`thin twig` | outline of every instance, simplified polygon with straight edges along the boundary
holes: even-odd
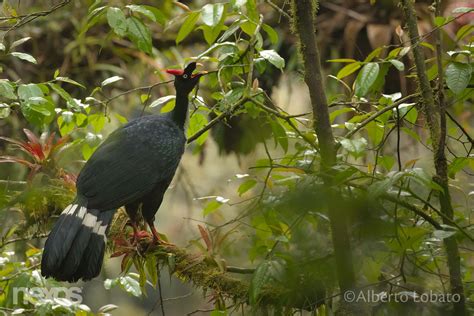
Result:
[[[65,6],[71,2],[71,0],[65,0],[63,1],[47,11],[42,11],[36,12],[18,17],[13,17],[1,18],[1,20],[6,20],[19,19],[14,25],[8,28],[7,28],[6,32],[2,34],[2,38],[6,38],[4,37],[11,31],[15,29],[17,29],[31,22],[40,17],[43,17],[48,15]],[[2,27],[0,27],[0,29],[5,29]]]

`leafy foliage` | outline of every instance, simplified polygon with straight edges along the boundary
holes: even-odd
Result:
[[[359,285],[380,291],[443,292],[446,288],[446,255],[441,247],[444,240],[454,238],[463,246],[461,254],[463,280],[470,280],[472,269],[468,249],[473,248],[469,208],[472,191],[466,178],[474,169],[469,111],[472,106],[472,25],[460,27],[442,58],[439,70],[434,58],[427,58],[428,76],[434,85],[442,73],[447,87],[444,93],[452,119],[448,121],[448,173],[456,190],[453,221],[445,219],[435,198],[443,192],[422,150],[432,141],[427,136],[419,93],[411,89],[412,67],[407,61],[413,47],[406,45],[401,28],[396,31],[402,42],[375,47],[361,57],[341,55],[324,63],[332,74],[327,78],[331,124],[337,141],[338,155],[336,165],[330,170],[332,186],[323,185],[329,174],[320,167],[319,144],[310,115],[288,113],[275,104],[267,80],[285,74],[291,82],[300,70],[296,55],[286,56],[285,48],[294,45],[285,22],[277,23],[271,12],[283,14],[267,3],[252,0],[224,1],[187,6],[179,2],[165,1],[148,5],[117,1],[111,3],[97,0],[71,14],[65,7],[65,16],[48,16],[46,25],[40,25],[43,38],[26,25],[24,31],[13,29],[0,45],[3,78],[0,82],[0,120],[14,129],[25,126],[26,142],[20,135],[0,136],[4,143],[22,151],[1,155],[0,162],[12,162],[28,167],[27,185],[20,188],[1,187],[6,196],[0,196],[1,216],[7,218],[19,208],[23,213],[16,228],[8,230],[2,239],[0,307],[13,308],[10,293],[14,285],[56,286],[40,277],[37,269],[40,250],[31,246],[18,262],[10,251],[4,251],[10,241],[34,230],[42,231],[72,196],[79,157],[87,161],[106,133],[133,117],[149,112],[165,114],[175,107],[173,91],[161,69],[162,65],[179,66],[192,60],[202,62],[209,71],[191,100],[191,110],[187,132],[190,153],[205,159],[212,133],[231,125],[240,153],[257,152],[249,168],[229,181],[235,185],[235,196],[228,196],[221,183],[216,183],[215,193],[194,199],[206,224],[196,226],[197,238],[188,241],[199,254],[195,261],[165,247],[149,247],[150,236],[142,231],[135,241],[123,217],[115,221],[118,234],[111,234],[112,257],[121,257],[121,275],[103,282],[107,290],[116,287],[137,298],[146,295],[147,286],[156,287],[164,267],[186,280],[202,281],[217,315],[233,311],[228,305],[250,304],[250,309],[273,308],[276,313],[296,307],[314,311],[326,304],[327,313],[342,300],[338,292],[328,204],[336,199],[349,228]],[[18,307],[26,311],[46,314],[54,310],[71,314],[92,313],[87,306],[61,300],[52,302],[33,296],[29,303]],[[226,277],[232,271],[242,272],[229,264],[234,259],[250,267],[251,277],[232,280],[232,293],[216,290],[215,275]],[[58,56],[49,56],[34,47],[59,25],[64,26],[65,39],[51,50],[59,50]],[[383,314],[402,313],[406,306],[381,303],[371,307]],[[23,17],[5,0],[3,8],[11,27]],[[444,30],[456,21],[456,17],[434,17],[435,26]],[[429,305],[415,307],[427,314],[447,307]],[[280,302],[268,301],[269,293],[283,288]],[[436,48],[424,38],[419,41],[429,56]],[[99,309],[98,313],[106,313],[117,306],[108,304]],[[472,300],[474,289],[466,282],[466,296]],[[204,266],[213,268],[210,276],[199,274]],[[52,59],[65,61],[62,65],[53,63]],[[75,156],[63,163],[62,156]]]

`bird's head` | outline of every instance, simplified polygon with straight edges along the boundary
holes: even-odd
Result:
[[[191,62],[183,69],[185,70],[179,69],[170,69],[166,70],[166,72],[175,76],[174,85],[176,89],[177,93],[189,94],[197,84],[201,76],[202,76],[208,73],[204,71],[193,73],[197,66],[196,62]]]

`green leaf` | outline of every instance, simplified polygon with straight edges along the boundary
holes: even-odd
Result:
[[[254,22],[259,22],[259,13],[257,9],[257,7],[256,0],[247,0],[246,5],[247,12],[247,16]]]
[[[89,160],[89,159],[92,155],[94,152],[94,148],[93,148],[87,144],[83,144],[81,150],[82,156],[84,159],[85,160]],[[64,135],[62,131],[61,130],[61,135]],[[72,130],[67,133],[68,135]],[[74,125],[72,125],[73,127],[74,129]]]
[[[189,126],[187,132],[188,139],[190,137],[199,131],[205,126],[206,126],[208,122],[208,118],[204,115],[200,113],[194,113],[191,117],[189,121]],[[198,145],[203,145],[207,138],[209,133],[208,129],[206,132],[199,137],[196,141]]]
[[[253,179],[248,179],[239,186],[238,190],[239,196],[241,196],[246,192],[253,188],[257,183],[257,181]]]
[[[172,95],[168,95],[170,96],[165,96],[157,99],[152,102],[149,106],[150,108],[159,107],[166,105],[169,102],[173,100],[175,100],[176,96]]]
[[[12,49],[22,44],[31,39],[31,37],[25,37],[23,38],[15,41],[10,45],[10,49]]]
[[[431,178],[431,176],[426,173],[422,168],[413,168],[411,169],[410,169],[405,172],[406,176],[411,178],[422,185],[426,187],[428,187],[441,192],[443,191],[443,188]]]
[[[378,63],[369,62],[364,66],[359,73],[355,82],[355,95],[359,97],[365,96],[369,90],[375,82],[378,76],[380,68]]]
[[[358,62],[354,59],[344,58],[340,58],[338,59],[333,59],[327,60],[327,62],[342,63],[356,63]]]
[[[277,142],[280,145],[286,154],[287,150],[288,152],[288,138],[285,130],[281,124],[280,125],[278,121],[270,121],[273,133],[275,140],[275,146]]]
[[[285,61],[276,51],[272,50],[263,50],[261,51],[260,52],[260,56],[267,60],[272,64],[279,69],[283,69],[285,66]]]
[[[164,105],[162,108],[161,106],[160,113],[167,113],[173,110],[175,106],[175,99],[172,100]]]
[[[343,138],[340,142],[343,148],[347,150],[350,154],[356,158],[362,157],[365,153],[365,152],[367,145],[367,140],[364,138],[353,139],[349,139]]]
[[[107,9],[107,19],[109,26],[113,29],[116,34],[122,37],[126,35],[127,33],[127,19],[125,15],[121,9],[115,7],[111,7]]]
[[[272,44],[275,45],[278,43],[279,39],[278,33],[269,25],[267,24],[263,24],[262,27],[263,29],[267,34]]]
[[[375,57],[379,57],[380,54],[384,48],[382,47],[377,47],[368,55],[364,61],[365,62],[369,62],[375,58]]]
[[[115,116],[121,124],[126,124],[128,122],[127,118],[117,113],[114,114]]]
[[[186,38],[193,30],[200,16],[200,11],[196,11],[198,12],[191,12],[187,17],[183,23],[180,29],[176,38],[176,44],[178,44]]]
[[[61,87],[58,85],[54,83],[49,82],[48,85],[62,98],[68,102],[74,101],[71,95]],[[72,104],[74,104],[73,102]]]
[[[146,262],[145,266],[148,274],[150,277],[150,281],[153,285],[155,287],[158,281],[158,269],[159,269],[157,260],[155,254],[154,256],[153,254],[146,257]]]
[[[217,25],[219,26],[212,27],[205,25],[204,25],[200,27],[203,31],[203,34],[206,41],[209,45],[212,45],[215,41],[223,29],[225,29],[225,26],[222,24]]]
[[[467,24],[463,26],[456,32],[456,39],[458,42],[460,41],[471,34],[474,30],[474,25],[470,24]]]
[[[451,62],[446,69],[446,82],[448,87],[452,92],[456,94],[460,94],[468,85],[471,78],[471,66],[468,64],[457,62]]]
[[[389,61],[397,70],[402,71],[406,68],[405,67],[404,64],[400,61],[395,59],[390,59]]]
[[[142,7],[143,7],[150,11],[155,16],[155,20],[162,25],[165,25],[167,21],[166,17],[165,16],[162,12],[162,11],[155,7],[147,5],[142,5]]]
[[[378,122],[373,121],[369,123],[368,123],[365,128],[367,131],[367,135],[374,145],[378,145],[383,139],[384,135],[384,126],[377,123]]]
[[[215,4],[206,4],[201,10],[201,17],[204,24],[209,26],[212,27],[216,26],[219,23],[223,16],[224,10],[224,4],[222,3],[217,3]]]
[[[336,77],[339,79],[342,79],[350,75],[356,71],[361,67],[361,63],[359,62],[355,62],[345,66],[338,72]]]
[[[0,103],[0,118],[3,119],[9,116],[11,112],[9,105],[4,103]]]
[[[420,42],[420,45],[425,47],[429,49],[433,52],[435,51],[435,47],[431,44],[427,42]]]
[[[54,120],[55,114],[55,108],[54,104],[45,99],[43,100],[47,102],[44,102],[40,104],[32,102],[26,102],[21,104],[21,109],[22,113],[27,120],[31,123],[37,126],[41,127],[45,124],[49,124],[50,122]]]
[[[15,98],[16,100],[16,96],[14,92],[14,88],[12,84],[7,80],[3,79],[0,79],[0,97],[2,97],[14,100]]]
[[[418,112],[416,108],[414,103],[403,103],[398,106],[400,117],[401,118],[403,118],[409,122],[413,124],[415,124],[417,120],[418,116]],[[396,109],[393,110],[396,118]]]
[[[142,293],[139,282],[134,278],[128,275],[129,276],[120,277],[119,279],[119,283],[122,288],[128,293],[136,297],[141,297]]]
[[[150,10],[146,7],[141,5],[127,5],[125,6],[133,12],[136,12],[141,14],[147,17],[153,21],[156,22],[157,20],[155,14]]]
[[[42,106],[38,104],[36,104],[30,103],[29,106],[30,109],[45,116],[50,116],[51,114],[51,112],[49,110]]]
[[[28,54],[19,52],[13,52],[9,54],[22,60],[23,60],[27,61],[31,63],[37,64],[37,63],[36,59],[32,56]]]
[[[392,173],[384,179],[380,181],[376,181],[369,185],[368,190],[368,195],[370,200],[374,200],[381,196],[382,195],[388,192],[392,187],[404,174],[401,172],[394,172],[396,173]]]
[[[168,253],[167,256],[167,262],[168,268],[170,275],[170,280],[171,278],[171,274],[175,272],[176,266],[176,258],[175,254],[171,253]]]
[[[379,156],[377,161],[379,165],[381,165],[386,171],[390,171],[391,169],[395,163],[395,158],[392,156]]]
[[[216,211],[216,210],[223,204],[215,200],[210,201],[212,202],[207,203],[204,209],[203,210],[203,215],[204,217]]]
[[[448,169],[448,176],[453,179],[454,179],[456,174],[469,164],[469,160],[471,160],[467,157],[457,157],[449,164]]]
[[[58,81],[69,83],[80,87],[84,89],[86,89],[86,87],[78,82],[67,77],[57,77],[56,75],[55,80]]]
[[[257,25],[256,22],[255,22],[248,20],[242,20],[242,22],[240,26],[242,30],[243,31],[250,36],[254,36],[255,34],[256,29]]]
[[[18,88],[18,95],[21,101],[25,102],[32,97],[42,97],[44,96],[43,92],[39,86],[35,84],[20,84]]]
[[[99,114],[94,114],[89,116],[88,121],[90,125],[91,125],[95,133],[99,133],[103,128],[105,124],[105,117],[104,115],[100,113],[101,114],[97,113]]]
[[[410,129],[406,127],[402,127],[401,130],[406,134],[413,138],[413,139],[417,141],[421,141],[421,139],[419,135],[412,129]]]
[[[436,16],[434,19],[435,26],[439,27],[443,25],[446,22],[447,18],[440,16]]]
[[[101,87],[103,87],[110,84],[114,83],[118,81],[123,80],[123,77],[118,76],[115,76],[108,78],[104,80],[101,84]]]
[[[131,17],[127,19],[127,35],[136,46],[140,50],[148,54],[152,54],[152,39],[150,30],[144,25],[142,21],[135,17]]]
[[[331,125],[334,121],[338,116],[348,112],[352,112],[356,111],[352,108],[341,108],[343,109],[336,110],[330,113],[330,119]]]
[[[82,113],[75,113],[74,115],[77,127],[83,127],[83,124],[85,124],[88,118],[88,116]]]
[[[238,20],[234,22],[229,26],[229,27],[218,40],[217,42],[220,43],[224,42],[227,39],[238,30],[243,22],[242,20]]]
[[[67,112],[63,112],[57,119],[57,122],[61,136],[65,136],[67,135],[74,130],[75,126],[74,122],[65,120],[67,117],[65,114]],[[84,148],[82,148],[83,157],[87,160],[89,158],[84,155]],[[69,113],[73,114],[70,112],[69,112]]]
[[[263,262],[258,266],[253,274],[249,289],[249,300],[251,305],[256,305],[259,301],[260,297],[265,286],[269,286],[271,282],[279,279],[282,273],[284,267],[280,261],[274,260],[268,260]]]

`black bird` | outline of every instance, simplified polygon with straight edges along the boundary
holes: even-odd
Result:
[[[188,111],[188,96],[205,72],[193,73],[196,68],[196,63],[192,62],[183,70],[166,70],[175,76],[176,101],[174,110],[168,115],[153,115],[141,117],[128,123],[115,131],[100,145],[81,170],[76,183],[77,191],[76,198],[62,213],[49,235],[45,245],[41,265],[41,274],[46,277],[52,277],[60,281],[76,282],[80,279],[89,280],[97,276],[100,272],[104,255],[108,227],[117,208],[125,206],[136,235],[139,206],[141,208],[142,216],[150,227],[155,241],[159,241],[159,236],[154,226],[154,217],[162,202],[163,196],[174,175],[184,151],[186,141],[184,127]]]

